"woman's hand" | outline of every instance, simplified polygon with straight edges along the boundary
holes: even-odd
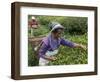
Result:
[[[51,56],[51,60],[54,61],[58,58],[57,57]]]
[[[81,48],[85,50],[87,49],[86,46],[82,45],[80,45]]]
[[[51,56],[46,56],[46,54],[44,58],[50,61],[54,61],[58,58],[57,57]]]
[[[75,47],[77,48],[81,48],[85,50],[87,49],[85,45],[80,44],[76,44],[75,42]]]

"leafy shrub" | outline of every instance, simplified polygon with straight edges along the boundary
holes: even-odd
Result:
[[[76,48],[71,48],[64,46],[60,46],[59,50],[59,54],[57,56],[57,60],[49,63],[49,65],[63,65],[78,64],[87,64],[88,62],[88,60],[87,55],[88,57],[87,53],[87,49],[86,51],[82,49]],[[78,43],[85,45],[87,45],[87,36],[85,33],[84,35],[76,36],[77,35],[73,36],[69,36],[67,39],[73,42]],[[38,60],[36,60],[35,55],[36,55],[32,49],[32,47],[33,46],[29,45],[29,51],[28,58],[29,56],[28,60],[29,59],[28,63],[29,61],[29,66],[34,66],[38,65],[37,61],[38,63]]]
[[[30,45],[32,44],[28,44],[28,66],[37,66],[39,61],[38,60],[36,55],[34,51],[32,46]]]
[[[37,16],[37,20],[38,19],[40,24],[43,25],[47,26],[48,28],[48,24],[53,21],[59,22],[61,24],[65,27],[65,29],[64,33],[67,34],[68,34],[68,33],[73,35],[76,34],[83,34],[87,32],[87,18],[85,17],[69,17],[65,16],[67,17],[63,16]]]
[[[87,55],[88,57],[87,52],[87,50],[85,50],[78,48],[70,48],[65,46],[61,46],[59,49],[59,54],[57,56],[57,60],[52,62],[51,61],[49,65],[64,65],[77,64],[87,64],[88,62]],[[87,45],[87,37],[84,37],[87,35],[82,35],[77,38],[77,36],[69,36],[71,37],[67,39],[70,40],[76,43],[81,43],[79,44]]]

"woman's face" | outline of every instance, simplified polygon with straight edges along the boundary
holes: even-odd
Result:
[[[56,33],[54,33],[54,37],[56,38],[60,38],[63,32],[63,30],[62,29],[58,29]]]

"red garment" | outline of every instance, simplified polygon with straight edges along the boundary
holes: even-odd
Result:
[[[29,27],[35,28],[38,24],[39,23],[35,20],[32,20],[28,22]]]

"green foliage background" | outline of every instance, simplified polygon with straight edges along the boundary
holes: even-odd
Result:
[[[36,16],[34,17],[38,20],[39,24],[39,29],[33,29],[33,35],[34,37],[38,37],[42,35],[45,36],[49,33],[50,29],[49,30],[48,24],[53,21],[58,22],[65,27],[63,35],[64,38],[69,40],[73,42],[85,45],[87,45],[87,23],[88,19],[85,17],[76,17],[60,16]],[[63,65],[78,64],[87,64],[88,58],[87,50],[85,50],[77,48],[71,48],[64,46],[60,46],[59,50],[59,54],[57,56],[57,60],[49,63],[49,65]],[[37,66],[38,64],[38,60],[36,60],[34,51],[30,43],[29,42],[28,49],[28,66]],[[30,15],[29,14],[28,19],[30,19],[32,15]],[[28,31],[28,34],[30,34],[30,28]]]

